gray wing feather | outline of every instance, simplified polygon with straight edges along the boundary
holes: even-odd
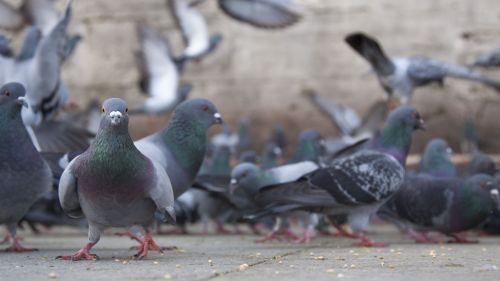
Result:
[[[166,172],[162,166],[154,161],[152,161],[156,178],[155,182],[149,192],[149,196],[155,203],[159,212],[164,214],[166,212],[172,213],[174,209],[174,197],[172,185],[170,180]]]
[[[473,66],[477,66],[490,67],[500,66],[500,47],[499,47],[488,53],[481,54],[478,56],[473,64]]]
[[[67,213],[70,217],[77,218],[83,217],[83,212],[82,212],[78,195],[78,187],[77,178],[73,174],[72,167],[78,157],[77,157],[71,161],[62,174],[59,182],[59,186],[58,190],[59,198],[61,205],[65,213]]]
[[[301,177],[318,169],[319,167],[317,164],[311,161],[304,161],[296,163],[285,165],[273,168],[265,171],[274,181],[274,182],[270,184],[281,184],[298,180]]]
[[[291,8],[291,4],[289,0],[219,0],[219,6],[227,15],[239,21],[247,23],[256,27],[272,29],[279,28],[283,28],[294,24],[300,20],[300,15],[290,9]]]

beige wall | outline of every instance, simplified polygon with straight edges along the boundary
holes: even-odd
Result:
[[[208,0],[199,8],[207,18],[210,29],[223,34],[224,40],[215,53],[201,63],[187,65],[183,79],[195,85],[193,96],[209,98],[215,102],[225,119],[231,124],[235,124],[240,116],[249,117],[255,125],[251,131],[260,139],[267,137],[269,127],[276,121],[286,125],[289,136],[294,138],[302,128],[313,127],[328,135],[335,135],[335,129],[300,94],[302,88],[310,87],[362,112],[384,95],[374,76],[366,76],[369,66],[343,42],[343,37],[350,32],[360,30],[373,34],[380,39],[389,54],[396,55],[424,54],[434,58],[460,63],[467,63],[479,52],[491,49],[500,43],[500,3],[496,0],[422,0],[418,1],[378,0],[299,0],[304,19],[294,27],[281,31],[263,31],[232,21],[216,8],[216,0]],[[65,65],[63,76],[72,92],[72,99],[84,103],[91,97],[103,98],[113,96],[123,97],[130,103],[138,103],[141,99],[137,85],[138,75],[134,54],[138,47],[135,24],[141,20],[161,30],[174,44],[177,52],[181,51],[180,37],[171,20],[164,0],[74,0],[74,18],[71,29],[83,35],[84,39],[71,60]],[[484,137],[500,137],[500,95],[479,85],[448,79],[445,88],[431,86],[417,90],[413,104],[427,117],[428,131],[417,135],[416,149],[420,149],[423,140],[433,136],[445,137],[455,145],[461,132],[463,118],[467,112],[477,114],[480,132]],[[136,137],[162,125],[143,118],[135,118],[131,125]],[[500,70],[484,72],[500,80]],[[138,123],[149,124],[149,130],[139,129]]]

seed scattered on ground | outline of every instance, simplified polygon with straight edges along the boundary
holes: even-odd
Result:
[[[57,277],[55,272],[50,272],[48,275],[50,279],[56,279],[56,277]]]
[[[239,267],[239,271],[243,272],[244,271],[248,269],[249,267],[249,265],[245,263],[243,265],[242,263]]]

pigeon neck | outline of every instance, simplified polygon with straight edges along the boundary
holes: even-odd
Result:
[[[380,136],[379,142],[376,146],[375,149],[380,151],[391,155],[397,159],[404,168],[405,166],[406,158],[410,148],[413,128],[398,122],[388,123],[384,128]]]
[[[2,150],[0,156],[6,156],[9,152],[13,152],[21,150],[23,151],[23,156],[30,152],[33,153],[38,154],[24,125],[20,112],[19,108],[11,108],[4,110],[5,109],[0,110],[0,147]],[[12,149],[13,145],[17,149]]]
[[[170,151],[183,169],[183,170],[187,172],[190,178],[194,179],[200,168],[206,151],[207,129],[201,122],[198,122],[189,116],[178,116],[183,113],[178,112],[172,116],[172,119],[166,129],[162,131],[161,136],[164,141],[169,148]]]
[[[318,162],[319,154],[320,154],[318,150],[317,145],[314,141],[306,140],[308,141],[303,141],[299,144],[291,162],[295,163],[303,161],[309,161]]]

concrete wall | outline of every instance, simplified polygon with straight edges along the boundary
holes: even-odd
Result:
[[[274,122],[283,123],[290,138],[294,138],[304,127],[314,127],[327,136],[337,133],[327,120],[318,113],[300,93],[304,87],[312,88],[363,113],[373,102],[385,96],[374,76],[366,75],[370,67],[342,41],[344,36],[353,31],[361,30],[374,35],[381,40],[388,54],[395,55],[422,54],[451,62],[468,63],[480,52],[488,50],[500,43],[500,5],[497,0],[422,0],[418,1],[376,0],[297,0],[304,17],[299,24],[283,31],[263,31],[231,20],[218,9],[215,0],[208,0],[200,6],[212,31],[222,33],[225,39],[215,53],[199,64],[189,64],[182,79],[195,85],[193,96],[209,98],[215,102],[224,118],[234,125],[241,116],[249,117],[254,125],[251,131],[259,141],[267,137],[268,130]],[[135,24],[142,21],[161,30],[173,44],[177,53],[182,49],[180,34],[175,28],[163,0],[75,0],[74,5],[74,16],[71,29],[83,35],[84,39],[71,60],[65,65],[63,76],[72,92],[72,99],[84,104],[91,97],[103,98],[113,96],[123,97],[130,103],[140,102],[142,98],[137,87],[138,75],[134,54],[138,47]],[[447,80],[443,89],[433,85],[416,91],[414,103],[427,120],[429,130],[416,136],[415,150],[420,150],[425,140],[432,136],[445,137],[457,147],[462,130],[463,119],[466,114],[475,114],[481,135],[486,138],[500,137],[500,95],[480,85],[453,80]],[[136,138],[161,126],[164,122],[152,122],[144,118],[133,118],[131,125]],[[484,72],[500,80],[500,70]],[[147,126],[138,126],[146,121]]]

